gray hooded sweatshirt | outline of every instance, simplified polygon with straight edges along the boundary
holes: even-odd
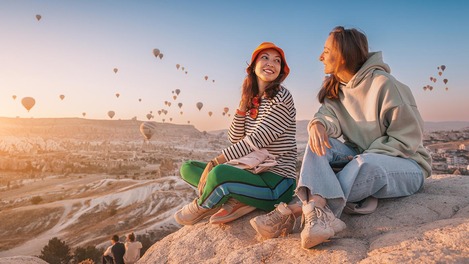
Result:
[[[309,127],[312,123],[319,122],[325,126],[328,136],[334,138],[343,137],[346,144],[355,148],[361,153],[375,153],[413,159],[420,165],[426,178],[431,175],[431,157],[423,145],[423,121],[417,108],[415,100],[409,87],[398,81],[390,74],[390,67],[383,62],[381,52],[374,52],[369,54],[368,60],[364,64],[348,83],[340,88],[338,100],[325,99],[324,103],[311,121]]]

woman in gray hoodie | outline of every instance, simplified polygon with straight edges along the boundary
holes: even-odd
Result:
[[[309,141],[305,153],[296,192],[301,204],[281,204],[273,211],[266,215],[259,216],[251,220],[251,225],[263,236],[269,238],[278,236],[282,232],[291,232],[296,216],[303,214],[305,221],[304,228],[301,233],[301,243],[303,248],[310,248],[325,241],[345,228],[345,224],[339,218],[346,205],[357,203],[351,210],[359,208],[361,202],[375,201],[371,211],[375,208],[377,199],[407,196],[415,193],[423,186],[424,178],[431,176],[431,157],[423,145],[423,122],[410,89],[391,75],[389,66],[383,62],[381,52],[368,52],[368,44],[366,36],[356,29],[349,29],[339,26],[331,31],[319,59],[324,65],[324,71],[327,76],[318,94],[318,100],[322,105],[308,125]],[[338,173],[334,166],[341,163],[343,167]]]

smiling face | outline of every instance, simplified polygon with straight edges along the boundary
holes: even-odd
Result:
[[[259,87],[265,87],[279,76],[281,69],[281,55],[277,50],[273,49],[267,49],[261,51],[258,56],[256,60],[255,67],[255,74],[256,74]]]
[[[324,73],[327,74],[337,74],[340,69],[340,67],[341,61],[340,56],[334,43],[333,35],[331,33],[327,39],[325,43],[323,52],[320,55],[319,60],[323,62],[324,66]]]

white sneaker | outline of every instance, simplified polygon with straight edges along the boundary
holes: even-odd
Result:
[[[315,207],[314,202],[311,202],[303,206],[304,228],[301,234],[301,243],[302,247],[307,249],[315,246],[321,243],[326,241],[337,233],[343,230],[346,226],[344,222],[337,218],[327,206],[324,208]]]
[[[275,238],[281,235],[291,234],[295,227],[296,218],[292,211],[289,208],[287,204],[282,202],[276,206],[276,209],[264,215],[260,215],[250,220],[251,225],[262,237],[270,239],[271,238]]]
[[[212,215],[218,211],[219,207],[208,209],[200,207],[197,203],[197,198],[190,203],[186,205],[175,213],[174,217],[176,221],[177,222],[182,225],[192,225],[207,217]]]

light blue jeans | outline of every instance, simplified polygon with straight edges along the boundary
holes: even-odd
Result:
[[[424,179],[424,175],[422,169],[414,160],[404,158],[372,153],[366,153],[360,154],[350,147],[338,140],[333,138],[328,138],[332,147],[326,150],[326,155],[320,157],[310,150],[309,144],[307,145],[302,164],[300,175],[295,193],[301,201],[308,201],[308,196],[314,195],[318,195],[326,199],[328,206],[338,218],[341,214],[346,202],[357,202],[371,196],[378,198],[390,198],[406,196],[416,193],[423,185]],[[338,173],[334,173],[329,163],[330,162],[348,158],[347,156],[355,157]]]

